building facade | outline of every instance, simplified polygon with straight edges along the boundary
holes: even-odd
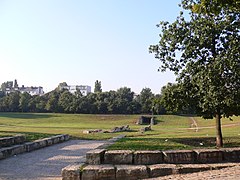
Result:
[[[74,93],[78,90],[80,91],[83,96],[85,96],[90,93],[91,93],[91,86],[85,85],[69,85],[65,86],[60,86],[60,90],[67,89],[69,92]]]

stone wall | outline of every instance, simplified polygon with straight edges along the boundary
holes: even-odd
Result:
[[[203,171],[219,169],[236,166],[238,163],[225,163],[223,164],[177,164],[179,165],[173,164],[165,164],[143,165],[118,165],[106,164],[94,165],[78,164],[70,165],[62,169],[62,180],[135,180],[140,179],[153,178],[170,175],[175,174],[183,174]]]
[[[62,180],[78,180],[93,179],[97,180],[106,179],[138,179],[151,178],[173,174],[182,174],[223,168],[237,165],[233,162],[240,162],[240,148],[227,148],[223,149],[207,149],[187,150],[165,151],[141,151],[119,150],[94,149],[86,153],[86,164],[81,164],[67,167],[62,170]],[[77,177],[75,178],[69,178],[71,177]]]
[[[26,137],[23,135],[16,135],[12,137],[6,137],[0,138],[0,148],[5,147],[6,147],[18,144],[24,143],[26,141]]]
[[[240,162],[240,148],[227,148],[223,149],[208,149],[186,150],[162,151],[141,151],[119,150],[113,150],[97,149],[87,152],[86,157],[86,163],[89,164],[139,164],[159,164],[163,163],[186,164],[212,163],[233,162]]]
[[[58,143],[69,140],[69,135],[66,134],[62,135],[58,135],[47,138],[41,139],[31,142],[29,142],[17,145],[12,144],[8,144],[13,146],[8,147],[6,147],[0,148],[0,160],[9,157],[14,156],[14,155],[26,152],[28,152],[42,148]],[[10,137],[9,139],[11,139]]]

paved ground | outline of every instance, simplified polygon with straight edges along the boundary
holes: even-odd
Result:
[[[163,177],[155,178],[151,178],[151,180],[239,180],[240,178],[240,162],[239,165],[230,168],[226,168],[219,170],[206,171],[202,172],[188,174],[174,175],[167,176]]]
[[[48,147],[41,149],[28,153],[21,154],[4,160],[0,160],[0,180],[31,180],[29,179],[46,180],[61,179],[61,169],[67,166],[67,165],[86,161],[84,156],[86,152],[99,146],[104,144],[107,141],[100,141],[78,140],[71,140],[66,142],[65,142]]]

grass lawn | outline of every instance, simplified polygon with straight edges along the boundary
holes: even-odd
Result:
[[[148,131],[144,133],[139,132],[139,129],[144,126],[137,125],[135,124],[140,115],[95,115],[73,114],[57,114],[23,113],[0,113],[0,136],[8,136],[21,133],[26,135],[29,141],[57,134],[70,134],[72,138],[91,139],[108,139],[116,136],[120,134],[125,134],[127,137],[119,141],[110,147],[108,149],[128,149],[155,150],[178,149],[186,149],[201,148],[205,147],[210,148],[215,148],[215,120],[205,120],[199,117],[193,117],[199,127],[192,126],[193,122],[190,117],[182,116],[167,115],[157,116],[157,125],[153,126],[152,131]],[[235,147],[240,146],[240,117],[234,117],[232,121],[225,119],[222,120],[223,128],[222,126],[225,147]],[[83,130],[98,129],[109,130],[117,126],[121,126],[129,124],[132,132],[83,134]]]

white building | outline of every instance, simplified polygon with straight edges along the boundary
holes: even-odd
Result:
[[[70,85],[66,86],[60,86],[60,90],[65,89],[67,89],[69,92],[74,93],[78,90],[80,90],[81,94],[84,96],[85,96],[90,93],[91,93],[91,86],[85,85]]]
[[[44,94],[43,87],[25,87],[23,86],[19,88],[6,88],[6,89],[5,93],[8,94],[12,92],[19,91],[21,93],[27,92],[28,93],[33,96],[34,95],[42,95]]]
[[[23,87],[19,88],[19,91],[22,93],[26,92],[33,96],[34,95],[43,95],[44,94],[43,87],[39,87],[41,86],[37,87]]]

